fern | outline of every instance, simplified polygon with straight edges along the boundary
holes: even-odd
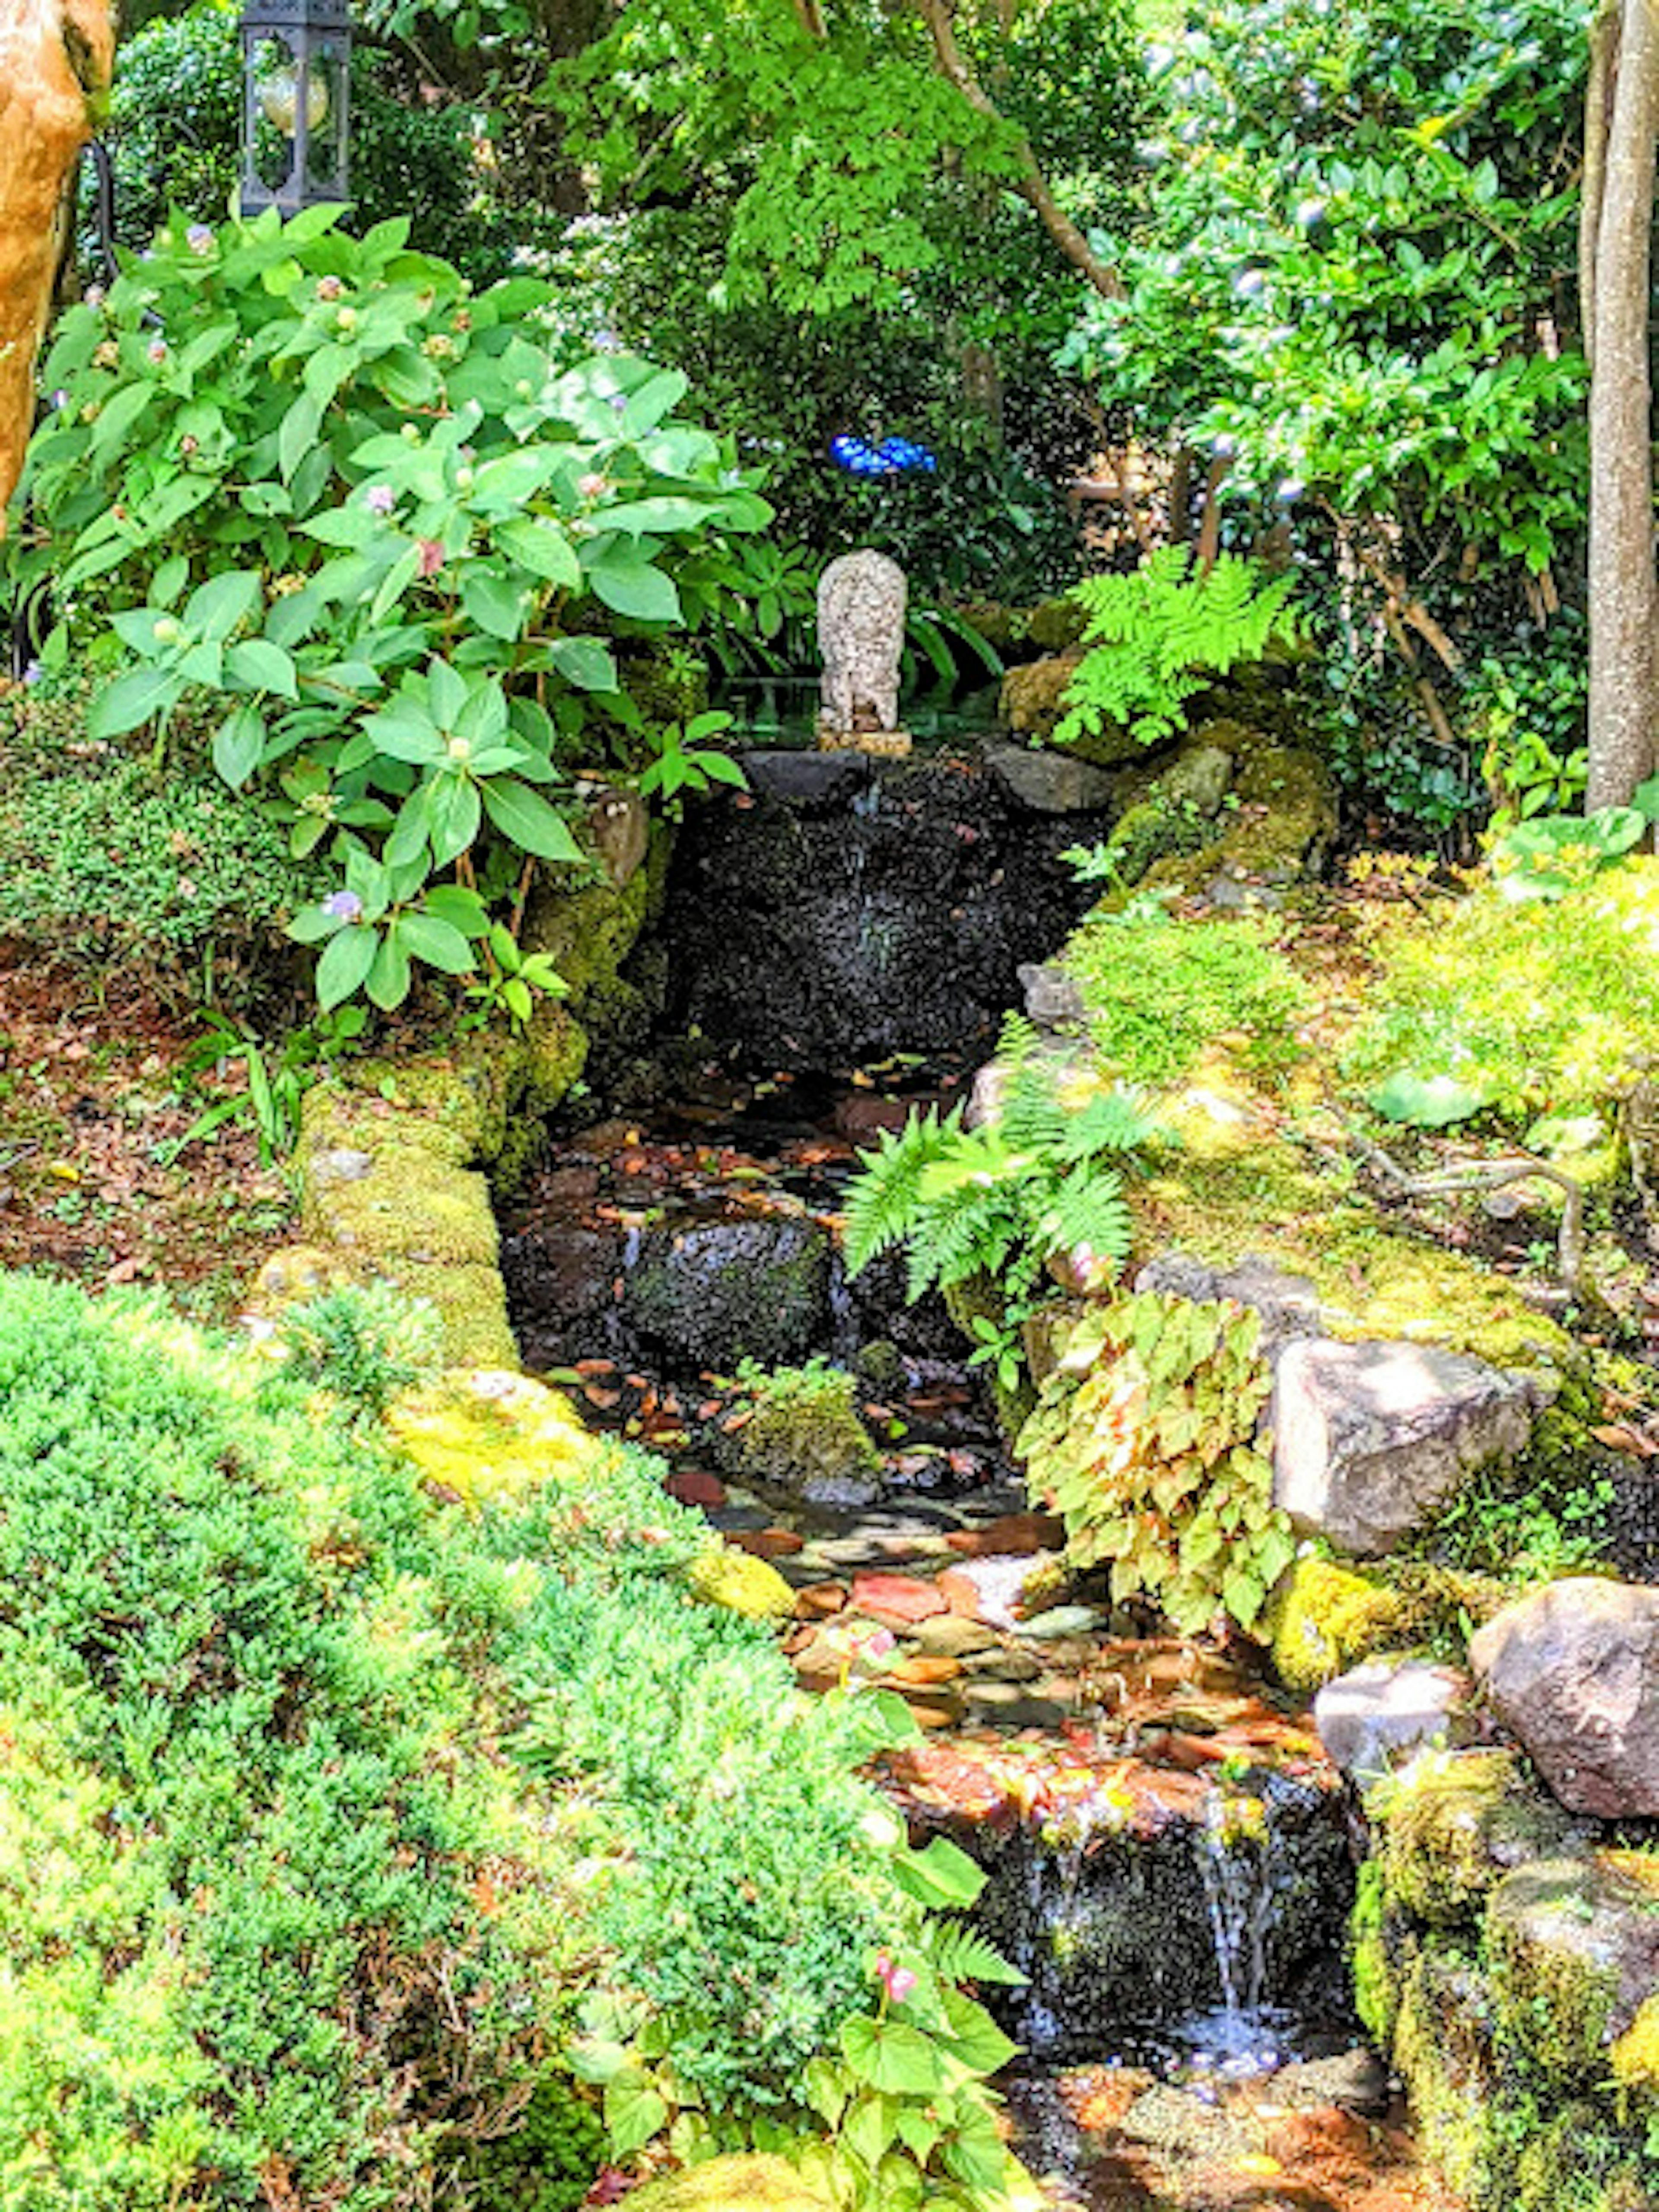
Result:
[[[959,1103],[941,1117],[936,1108],[912,1118],[899,1133],[881,1132],[875,1151],[860,1155],[861,1172],[850,1187],[844,1239],[846,1263],[850,1274],[859,1274],[876,1255],[908,1236],[921,1212],[921,1178],[928,1167],[949,1154],[962,1135],[963,1107]]]
[[[996,1279],[1011,1307],[1034,1297],[1050,1259],[1087,1253],[1089,1273],[1115,1272],[1130,1249],[1132,1224],[1120,1176],[1100,1165],[1104,1158],[1127,1158],[1155,1135],[1157,1126],[1139,1094],[1120,1087],[1079,1102],[1059,1092],[1054,1071],[1038,1054],[1036,1030],[1010,1023],[1003,1033],[1013,1061],[1001,1117],[994,1126],[965,1128],[960,1106],[942,1117],[933,1109],[864,1154],[848,1199],[845,1245],[848,1272],[858,1274],[877,1254],[898,1243],[908,1247],[908,1288],[912,1298],[986,1274]]]
[[[1181,729],[1187,700],[1240,662],[1259,659],[1274,641],[1293,641],[1298,632],[1289,603],[1295,580],[1288,574],[1267,579],[1253,562],[1224,553],[1206,570],[1192,574],[1188,548],[1160,548],[1137,572],[1089,577],[1073,593],[1086,613],[1085,643],[1098,648],[1085,654],[1064,696],[1068,710],[1056,727],[1055,742],[1066,744],[1111,724],[1127,727],[1144,744],[1158,743]]]
[[[1014,1987],[1024,1985],[1028,1978],[998,1953],[975,1929],[958,1918],[933,1916],[923,1924],[919,1946],[940,1980],[953,1984],[969,1982]]]

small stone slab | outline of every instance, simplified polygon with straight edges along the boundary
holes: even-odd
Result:
[[[726,1486],[716,1476],[705,1469],[688,1468],[670,1474],[664,1485],[667,1493],[684,1504],[708,1509],[722,1507],[727,1501]]]
[[[1061,1025],[1082,1024],[1087,1018],[1087,1008],[1081,988],[1074,978],[1060,966],[1030,963],[1019,966],[1016,974],[1024,996],[1025,1012],[1029,1019],[1040,1028],[1052,1029]]]
[[[913,1641],[921,1653],[959,1658],[999,1648],[996,1632],[976,1620],[950,1612],[931,1617],[917,1625]]]
[[[1488,1701],[1502,1723],[1520,1741],[1555,1796],[1570,1810],[1606,1819],[1659,1816],[1659,1589],[1587,1577],[1572,1577],[1550,1584],[1499,1612],[1471,1641],[1470,1659]]]
[[[1280,1351],[1268,1420],[1274,1439],[1274,1501],[1302,1531],[1322,1534],[1340,1551],[1358,1558],[1387,1554],[1480,1467],[1523,1450],[1545,1393],[1534,1380],[1437,1347],[1401,1341],[1349,1343],[1298,1338]]]
[[[1471,1688],[1468,1676],[1453,1668],[1415,1661],[1395,1666],[1375,1661],[1349,1670],[1324,1686],[1315,1699],[1315,1723],[1323,1747],[1334,1765],[1351,1779],[1365,1783],[1385,1776],[1395,1759],[1449,1734]]]
[[[994,740],[986,744],[983,755],[987,769],[1015,803],[1034,812],[1054,815],[1106,811],[1111,805],[1115,779],[1107,771],[1068,754]]]
[[[1072,1604],[1052,1607],[1032,1618],[1018,1622],[1015,1632],[1022,1639],[1050,1642],[1085,1634],[1097,1628],[1104,1618],[1097,1609],[1082,1605]]]
[[[848,805],[868,785],[874,772],[871,757],[857,750],[812,750],[779,749],[745,751],[742,759],[750,788],[756,794],[799,811],[827,811]]]
[[[945,1612],[948,1601],[933,1583],[900,1575],[862,1572],[853,1578],[851,1602],[855,1609],[889,1626],[908,1626]]]
[[[951,1611],[995,1627],[1012,1630],[1019,1626],[1018,1606],[1027,1584],[1054,1562],[1053,1554],[1030,1554],[1015,1557],[994,1556],[963,1559],[937,1578],[937,1587]]]

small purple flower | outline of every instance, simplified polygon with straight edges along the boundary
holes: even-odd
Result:
[[[160,336],[151,340],[147,349],[148,356],[152,363],[161,364],[168,358],[168,348],[166,340]]]
[[[210,252],[214,245],[214,234],[210,227],[204,224],[198,223],[191,225],[186,233],[186,243],[191,252],[201,254]]]
[[[397,504],[397,494],[391,486],[378,484],[368,487],[364,495],[364,503],[370,512],[384,517],[392,514]]]
[[[32,687],[37,685],[43,680],[44,672],[40,663],[32,659],[25,666],[22,672],[21,680],[24,685]]]
[[[349,890],[342,890],[328,895],[320,902],[323,912],[331,917],[349,922],[357,921],[362,915],[362,901],[357,894]]]
[[[52,394],[52,404],[54,409],[60,411],[67,408],[70,403],[70,395],[67,390],[60,389]]]

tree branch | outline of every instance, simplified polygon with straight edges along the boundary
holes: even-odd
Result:
[[[1015,152],[1021,168],[1012,186],[1031,205],[1058,248],[1103,298],[1121,300],[1126,289],[1117,269],[1102,261],[1055,198],[1027,134],[1016,131]],[[981,115],[1006,127],[1011,127],[978,81],[957,39],[950,0],[915,0],[919,12],[928,29],[939,72]]]

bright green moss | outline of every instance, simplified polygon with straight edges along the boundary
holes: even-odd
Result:
[[[817,2194],[793,2166],[777,2157],[736,2156],[714,2159],[684,2172],[647,2185],[632,2196],[633,2212],[826,2212],[827,2200]]]
[[[1354,1080],[1368,1086],[1398,1071],[1425,1078],[1448,1073],[1515,1116],[1594,1109],[1618,1094],[1641,1059],[1659,1051],[1659,1004],[1649,982],[1659,944],[1659,860],[1631,858],[1557,902],[1511,903],[1490,883],[1424,915],[1403,914],[1378,941],[1382,970],[1368,995],[1368,1012],[1347,1057]]]
[[[1281,1680],[1292,1688],[1310,1692],[1379,1651],[1399,1648],[1407,1637],[1408,1612],[1400,1595],[1388,1586],[1322,1559],[1307,1556],[1297,1560],[1283,1578],[1270,1603],[1266,1626],[1273,1662]]]
[[[1350,1929],[1355,2008],[1359,2021],[1381,2051],[1388,2051],[1392,2041],[1398,2002],[1397,1972],[1389,1957],[1387,1936],[1387,1896],[1383,1867],[1373,1857],[1360,1867]]]
[[[755,1621],[775,1621],[788,1618],[793,1612],[794,1593],[781,1574],[769,1563],[723,1545],[702,1553],[690,1563],[687,1578],[695,1596]]]
[[[1296,1054],[1293,1030],[1307,1010],[1307,988],[1273,941],[1273,928],[1252,918],[1189,922],[1160,911],[1137,910],[1114,915],[1103,913],[1084,925],[1068,944],[1065,963],[1082,989],[1092,1041],[1109,1073],[1131,1083],[1166,1084],[1188,1074],[1220,1033],[1249,1032],[1243,1056],[1261,1066],[1282,1065]]]
[[[1528,1863],[1506,1876],[1493,1892],[1486,1918],[1486,1944],[1498,2036],[1504,2048],[1532,2072],[1557,2085],[1591,2087],[1604,2078],[1620,1984],[1616,1928],[1605,1917],[1620,1908],[1594,1867],[1581,1860],[1562,1859]]]
[[[1417,1760],[1395,1778],[1388,1794],[1382,1843],[1384,1880],[1391,1904],[1432,1925],[1447,1926],[1472,1920],[1508,1869],[1522,1859],[1559,1851],[1572,1830],[1565,1814],[1528,1785],[1516,1753],[1504,1749],[1446,1752]]]

